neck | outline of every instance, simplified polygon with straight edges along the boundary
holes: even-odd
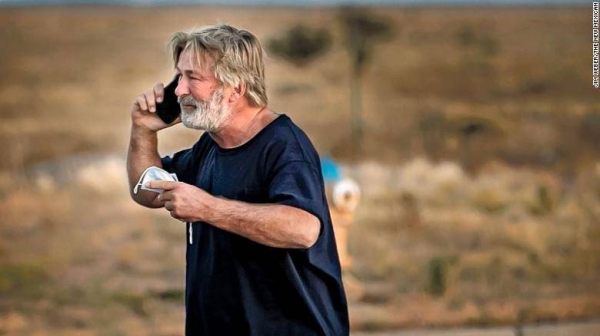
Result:
[[[232,112],[231,118],[221,130],[209,133],[215,142],[222,148],[233,148],[238,147],[244,144],[254,137],[259,132],[277,117],[278,115],[270,110],[266,107],[249,107],[240,111],[236,111]]]

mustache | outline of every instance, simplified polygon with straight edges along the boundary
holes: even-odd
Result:
[[[180,105],[196,105],[199,103],[191,96],[187,96],[183,97],[178,97],[178,99],[177,100]]]

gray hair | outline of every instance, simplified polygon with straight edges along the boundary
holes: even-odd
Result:
[[[194,29],[189,32],[176,32],[169,43],[169,47],[172,52],[174,63],[177,64],[180,54],[184,51],[190,50],[196,57],[199,65],[210,61],[216,79],[229,86],[235,87],[242,83],[246,84],[246,95],[251,105],[262,107],[266,106],[268,102],[267,98],[264,72],[263,49],[258,39],[252,33],[223,24]]]

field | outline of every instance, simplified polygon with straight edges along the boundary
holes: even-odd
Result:
[[[346,271],[352,329],[365,331],[415,327],[514,325],[529,322],[582,320],[600,317],[600,100],[592,84],[590,7],[515,8],[373,8],[370,14],[389,21],[393,33],[389,39],[375,42],[371,60],[365,66],[362,83],[364,134],[361,140],[352,139],[350,105],[350,63],[336,9],[193,7],[82,7],[0,8],[0,138],[4,160],[0,161],[0,334],[47,335],[179,335],[183,334],[184,229],[164,211],[143,209],[129,199],[123,163],[128,143],[129,109],[134,97],[159,81],[168,81],[173,74],[165,44],[173,32],[209,23],[224,22],[250,29],[265,41],[281,35],[298,22],[329,29],[333,37],[333,48],[304,67],[296,67],[270,53],[266,65],[271,107],[290,116],[307,132],[320,152],[341,162],[346,175],[358,181],[364,193],[350,232],[348,248],[354,264]],[[200,134],[178,126],[160,135],[160,153],[168,154],[192,144]]]

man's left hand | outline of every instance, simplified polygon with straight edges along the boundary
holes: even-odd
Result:
[[[169,211],[172,217],[185,222],[190,222],[203,221],[207,212],[211,209],[210,205],[214,197],[203,190],[199,188],[189,184],[181,182],[165,181],[149,181],[146,186],[153,189],[160,189],[164,190],[159,195],[157,199],[161,202],[166,210]]]

